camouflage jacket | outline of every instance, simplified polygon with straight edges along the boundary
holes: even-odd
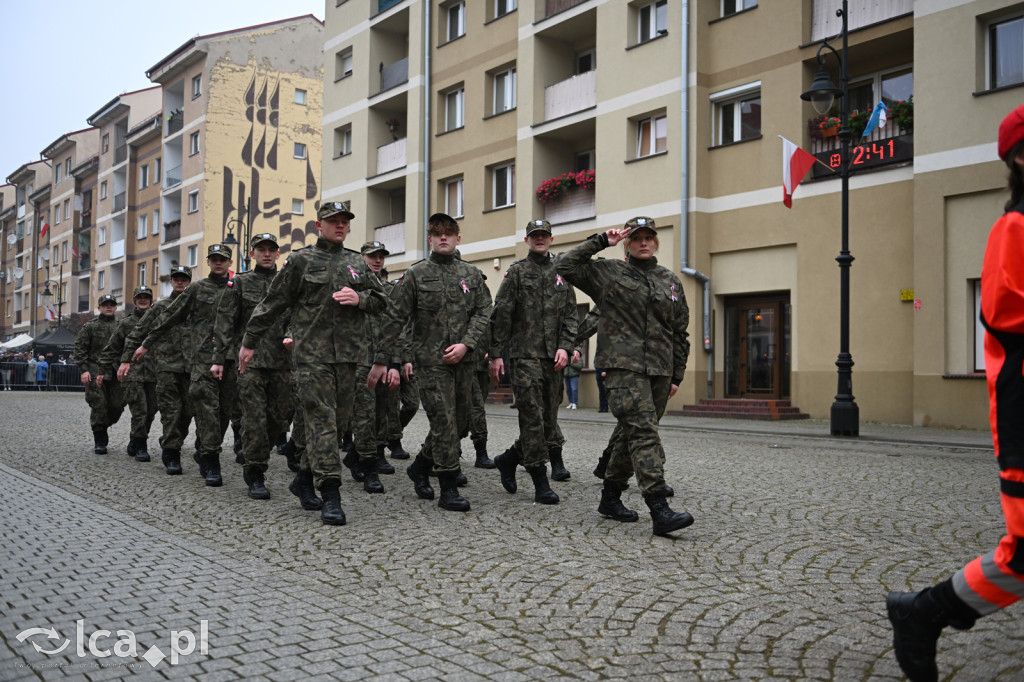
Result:
[[[167,372],[188,373],[191,367],[190,348],[188,342],[187,326],[178,324],[151,347],[152,353],[147,353],[145,360],[153,356],[154,371],[159,372]],[[127,336],[120,362],[131,362],[133,354],[146,338],[151,330],[158,325],[162,316],[176,299],[184,292],[171,291],[170,297],[158,300],[142,317]]]
[[[531,252],[526,258],[514,262],[508,269],[496,295],[491,319],[492,331],[491,358],[516,358],[553,359],[558,349],[563,349],[571,356],[576,339],[578,324],[575,293],[572,287],[555,269],[555,258],[547,255],[539,255]]]
[[[116,371],[122,360],[128,336],[148,311],[143,311],[137,308],[131,314],[122,318],[117,324],[111,336],[100,357],[100,365],[105,368],[104,377],[105,381],[112,381],[116,376]],[[150,358],[148,354],[140,363],[134,363],[125,378],[124,383],[156,382],[155,358]]]
[[[235,276],[233,283],[220,298],[215,329],[214,363],[237,362],[241,337],[252,314],[265,296],[277,272],[276,268],[270,269],[257,266],[252,270]],[[250,366],[255,368],[274,369],[292,369],[291,352],[282,343],[290,316],[288,310],[270,328],[256,348]]]
[[[595,366],[608,369],[625,369],[650,376],[670,376],[674,385],[682,382],[689,351],[688,331],[689,313],[681,283],[674,273],[659,265],[655,258],[645,260],[591,259],[607,244],[603,234],[594,235],[561,256],[556,263],[557,271],[592,298],[601,310],[598,326],[598,342]]]
[[[117,320],[115,316],[107,317],[100,315],[90,321],[81,329],[76,338],[74,354],[76,362],[82,370],[83,373],[87,371],[95,377],[100,374],[107,375],[111,372],[111,367],[105,367],[100,364],[102,352],[116,328]]]
[[[487,336],[490,315],[492,309],[490,293],[479,269],[452,256],[442,255],[432,252],[429,257],[410,266],[392,291],[390,313],[383,326],[383,341],[386,346],[396,344],[405,325],[411,323],[409,337],[413,364],[417,367],[444,365],[443,358],[446,348],[458,343],[465,344],[471,350],[479,346],[486,348],[490,342]],[[389,361],[387,354],[379,354],[373,362],[386,365]]]
[[[293,252],[272,282],[265,298],[256,308],[248,322],[242,342],[243,347],[255,349],[286,312],[292,311],[288,327],[293,339],[293,357],[296,364],[369,363],[368,316],[382,313],[387,308],[388,300],[377,278],[371,275],[360,256],[338,244],[319,238],[314,246]],[[359,294],[359,306],[341,305],[331,297],[347,286]]]
[[[208,366],[214,364],[214,328],[219,300],[230,283],[229,277],[210,274],[208,277],[192,283],[167,309],[141,344],[149,350],[165,337],[178,325],[185,324],[187,332],[185,344],[191,346],[190,359],[193,365],[198,364]]]

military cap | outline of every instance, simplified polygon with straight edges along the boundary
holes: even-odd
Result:
[[[260,234],[253,235],[250,241],[250,249],[254,249],[259,244],[263,242],[270,242],[279,247],[277,237],[270,233],[258,233]]]
[[[177,265],[179,266],[174,266],[170,269],[169,276],[174,277],[175,275],[184,276],[191,280],[192,276],[191,268],[187,266],[183,265]]]
[[[528,236],[535,232],[546,232],[551,235],[552,231],[549,221],[537,219],[538,220],[531,220],[526,226],[526,236]]]
[[[631,233],[635,233],[641,229],[646,229],[656,233],[655,221],[651,218],[643,216],[638,216],[633,218],[632,218],[627,222],[625,226],[631,229]]]
[[[106,304],[118,305],[118,303],[115,296],[108,294],[99,297],[98,301],[98,305],[102,306]]]
[[[141,296],[146,297],[147,295],[150,299],[154,299],[153,289],[147,286],[143,285],[135,288],[133,294],[133,299]]]
[[[377,241],[368,241],[361,246],[361,254],[365,255],[379,252],[383,252],[384,257],[391,254],[385,247],[384,243]]]
[[[355,215],[349,210],[347,202],[325,202],[318,210],[317,219],[322,220],[340,214],[345,216],[350,220],[354,219]]]
[[[208,257],[213,256],[217,256],[225,258],[229,260],[232,258],[232,251],[229,246],[222,244],[213,244],[208,247]]]

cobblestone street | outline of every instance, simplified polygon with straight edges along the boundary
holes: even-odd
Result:
[[[168,477],[159,461],[157,421],[149,441],[152,463],[126,458],[128,414],[111,430],[110,455],[94,456],[82,394],[0,393],[0,517],[4,539],[0,565],[0,679],[109,679],[131,674],[153,679],[240,679],[535,680],[540,679],[899,680],[883,605],[887,591],[928,587],[995,545],[1003,531],[996,466],[988,433],[863,424],[858,441],[830,439],[826,422],[763,423],[666,417],[662,430],[675,509],[691,511],[697,523],[672,538],[653,537],[646,508],[634,487],[622,499],[640,514],[640,523],[620,524],[597,515],[601,484],[590,472],[611,431],[612,417],[588,409],[561,413],[570,481],[553,484],[562,504],[534,505],[530,478],[520,469],[518,494],[506,494],[496,472],[476,469],[464,458],[471,512],[459,515],[416,498],[401,461],[395,476],[381,476],[387,494],[368,495],[346,475],[341,493],[348,526],[325,527],[286,490],[292,476],[276,453],[266,480],[272,500],[251,501],[226,441],[223,488],[206,488],[186,446],[183,476]],[[984,619],[970,632],[946,631],[939,644],[939,668],[945,680],[1020,680],[1024,675],[1024,620],[1019,605]],[[489,405],[490,454],[500,454],[517,433],[514,409]],[[422,411],[408,428],[403,444],[413,452],[427,430]],[[154,664],[142,654],[183,650],[193,634],[195,650]],[[137,658],[118,654],[119,630],[134,634]],[[56,629],[52,637],[39,633],[17,639],[28,628]],[[203,620],[209,638],[201,651]]]

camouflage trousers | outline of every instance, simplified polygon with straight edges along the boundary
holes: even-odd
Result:
[[[157,406],[160,413],[163,436],[162,449],[180,451],[188,434],[190,424],[193,418],[193,411],[189,395],[190,375],[183,372],[159,371],[157,382]]]
[[[306,454],[305,439],[305,424],[304,411],[300,402],[296,381],[293,373],[291,385],[292,386],[293,410],[290,439],[294,442],[296,449],[295,457],[300,462],[300,469],[304,472],[311,471],[310,463]]]
[[[486,443],[488,438],[485,403],[491,384],[489,372],[474,371],[472,386],[470,409],[465,432],[460,433],[461,438],[471,434],[473,443]]]
[[[240,407],[241,415],[242,452],[245,460],[244,470],[265,473],[268,467],[270,451],[277,442],[279,436],[287,431],[294,411],[292,374],[290,370],[269,369],[249,367],[244,374],[239,374],[237,382],[237,403]]]
[[[380,404],[382,406],[383,416],[378,411],[378,443],[383,444],[401,440],[403,433],[403,427],[400,416],[401,396],[401,391],[404,385],[404,381],[399,388],[394,390],[386,389]]]
[[[315,488],[320,489],[324,481],[330,479],[341,481],[341,458],[339,448],[340,431],[350,420],[353,409],[356,367],[355,363],[335,363],[331,364],[298,364],[294,376],[299,403],[305,423],[305,451],[303,462],[307,462],[313,474]]]
[[[428,417],[429,432],[421,454],[432,462],[434,471],[441,473],[460,471],[460,455],[459,434],[466,432],[471,404],[472,385],[475,381],[473,368],[467,363],[425,367],[419,369],[419,396]]]
[[[192,400],[201,448],[199,455],[220,455],[223,438],[230,423],[230,417],[236,393],[238,372],[234,362],[223,364],[223,378],[219,380],[213,377],[207,364],[193,364],[189,394]]]
[[[665,411],[671,387],[671,378],[667,376],[649,376],[622,369],[608,369],[605,383],[610,410],[618,421],[609,443],[611,454],[604,479],[626,486],[631,475],[635,474],[638,487],[643,495],[648,496],[665,490],[664,470],[665,456],[658,431],[659,421]]]
[[[415,415],[419,408],[420,403],[418,385],[418,381],[414,373],[410,381],[403,380],[399,389],[400,406],[399,413],[400,426],[403,431]],[[401,429],[396,436],[400,439],[402,435]]]
[[[131,422],[130,437],[144,440],[148,438],[151,426],[158,410],[156,392],[157,382],[139,381],[130,381],[123,385],[124,396],[131,415]]]
[[[554,359],[539,359],[511,358],[509,362],[509,371],[519,422],[519,437],[524,467],[531,468],[547,463],[549,447],[560,446],[564,441],[557,423],[558,408],[562,398],[562,370],[554,371]]]
[[[85,389],[85,399],[90,408],[90,424],[93,431],[105,429],[117,422],[123,412],[125,406],[122,386],[116,381],[104,381],[102,387],[97,386],[94,378]]]
[[[387,408],[386,401],[389,394],[394,394],[397,399],[397,391],[393,391],[381,383],[372,389],[366,386],[366,378],[370,370],[370,365],[359,365],[355,374],[354,401],[351,425],[355,447],[360,459],[369,461],[375,459],[378,445],[382,443],[387,431]]]

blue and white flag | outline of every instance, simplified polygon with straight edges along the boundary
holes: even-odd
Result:
[[[874,108],[861,137],[866,137],[873,132],[876,128],[884,126],[887,121],[888,108],[884,102],[880,101]]]

